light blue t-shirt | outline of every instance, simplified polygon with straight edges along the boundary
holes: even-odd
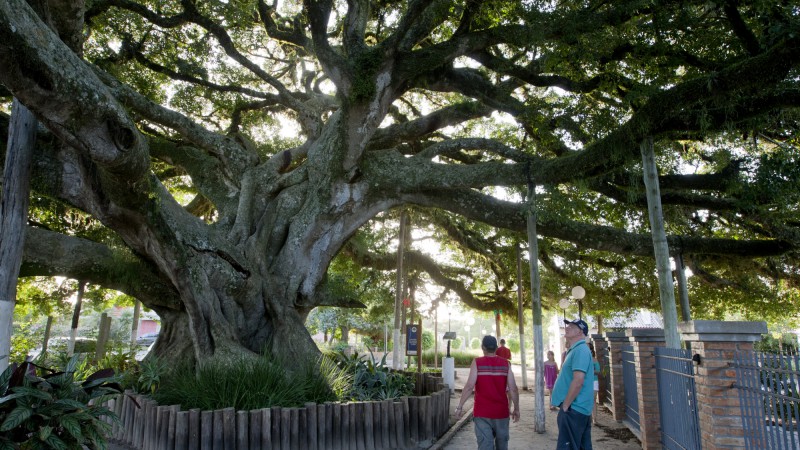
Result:
[[[551,399],[552,406],[559,406],[565,399],[574,377],[572,372],[576,370],[586,373],[585,379],[581,390],[571,405],[572,409],[584,415],[592,415],[594,396],[593,383],[595,379],[593,359],[590,351],[584,340],[580,340],[572,345],[568,352],[552,392]]]

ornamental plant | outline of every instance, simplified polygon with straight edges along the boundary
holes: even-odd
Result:
[[[111,427],[104,419],[118,420],[115,414],[100,404],[109,396],[119,394],[122,389],[116,384],[113,369],[99,370],[82,381],[76,379],[76,371],[80,358],[76,356],[69,360],[62,371],[51,370],[28,362],[10,366],[0,376],[0,450],[24,449],[107,449],[106,436]]]
[[[386,363],[386,355],[378,362],[371,353],[369,358],[356,352],[351,355],[339,351],[331,356],[340,369],[352,377],[352,383],[348,392],[346,392],[344,400],[364,401],[393,399],[413,394],[414,383],[411,378],[399,372],[392,371]]]

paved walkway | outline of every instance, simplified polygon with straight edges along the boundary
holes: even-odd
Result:
[[[534,431],[534,404],[535,396],[533,392],[534,379],[532,370],[528,374],[529,391],[522,390],[522,382],[520,366],[513,366],[517,382],[520,388],[521,417],[519,422],[510,424],[510,435],[509,450],[555,449],[557,437],[556,412],[545,411],[545,433],[539,434]],[[599,425],[593,427],[592,434],[593,450],[641,450],[641,445],[638,439],[623,425],[615,421],[607,410],[601,407],[598,416]],[[471,416],[472,398],[464,404],[467,411],[448,433],[443,436],[430,450],[456,450],[476,448],[476,440]],[[454,412],[461,394],[460,390],[465,382],[469,372],[469,368],[457,368],[456,373],[456,393],[451,399],[451,416],[454,422]],[[549,397],[545,397],[545,407],[549,404]]]

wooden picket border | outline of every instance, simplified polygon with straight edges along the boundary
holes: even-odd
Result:
[[[130,447],[145,450],[265,450],[269,449],[354,450],[427,448],[449,429],[450,392],[441,379],[427,374],[406,373],[414,377],[417,396],[404,397],[392,400],[348,403],[307,404],[300,408],[267,408],[249,411],[237,411],[233,408],[211,411],[190,410],[182,411],[178,405],[164,406],[158,405],[147,396],[134,394],[130,391],[104,403],[120,418],[120,423],[113,423],[109,438],[113,441]]]

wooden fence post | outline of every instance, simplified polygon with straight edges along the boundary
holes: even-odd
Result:
[[[248,417],[249,423],[248,432],[249,430],[249,440],[248,444],[249,450],[262,450],[261,433],[262,435],[262,415],[263,409],[249,411]]]
[[[250,415],[248,411],[236,411],[236,449],[239,450],[249,450],[250,437],[249,432],[249,417]]]

